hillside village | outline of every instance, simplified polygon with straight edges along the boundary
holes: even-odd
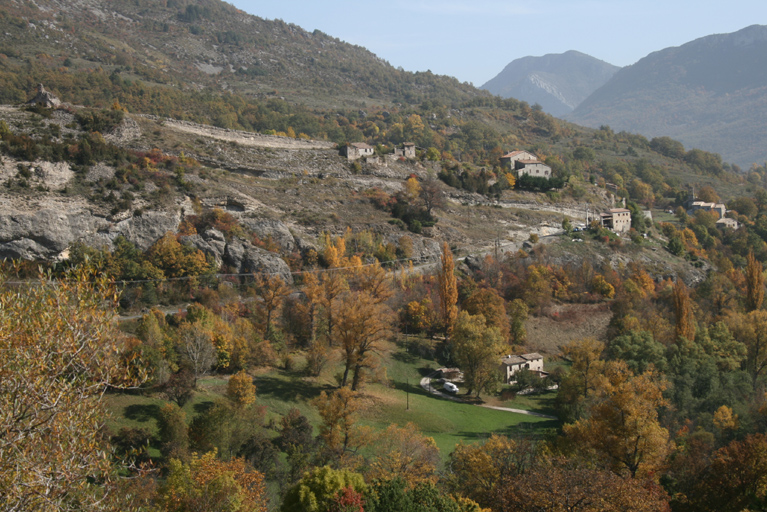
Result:
[[[0,11],[0,374],[0,502],[10,510],[178,512],[193,510],[359,512],[524,512],[576,510],[583,512],[739,512],[763,509],[767,498],[767,321],[764,266],[767,262],[767,167],[756,165],[745,172],[711,153],[662,137],[650,138],[608,127],[584,128],[547,115],[539,106],[493,96],[452,78],[396,69],[363,48],[277,20],[261,19],[217,1],[63,2],[9,2]]]

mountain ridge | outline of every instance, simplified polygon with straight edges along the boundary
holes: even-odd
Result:
[[[605,83],[619,68],[583,53],[573,50],[559,54],[549,54],[539,57],[530,56],[517,59],[508,64],[498,75],[480,87],[502,97],[513,97],[527,102],[540,104],[545,112],[557,116],[563,116],[571,111],[592,92]]]
[[[619,71],[614,77],[582,102],[566,119],[586,126],[595,127],[606,124],[614,128],[643,134],[648,137],[669,136],[679,140],[689,148],[695,147],[720,153],[727,160],[744,167],[767,160],[767,151],[759,148],[758,140],[767,136],[767,123],[761,121],[767,114],[767,26],[753,25],[731,34],[717,34],[697,39],[680,46],[660,50]]]

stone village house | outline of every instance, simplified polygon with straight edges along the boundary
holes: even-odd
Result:
[[[514,382],[513,375],[517,372],[524,369],[537,373],[541,377],[548,375],[543,369],[543,356],[537,353],[530,353],[519,356],[517,355],[508,355],[502,358],[500,366],[505,384],[510,384]]]
[[[542,177],[548,179],[552,176],[552,172],[551,168],[540,161],[536,155],[526,151],[513,151],[501,157],[500,160],[502,166],[515,170],[518,176],[528,175],[536,177]]]
[[[347,160],[352,161],[364,157],[372,156],[375,150],[374,147],[364,143],[351,143],[346,145],[341,148],[341,154],[347,157]]]

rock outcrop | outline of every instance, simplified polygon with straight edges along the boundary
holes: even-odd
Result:
[[[34,98],[27,102],[28,105],[38,105],[42,106],[46,108],[55,108],[59,106],[61,102],[57,97],[48,91],[47,92],[42,84],[38,84],[37,89],[37,93]]]

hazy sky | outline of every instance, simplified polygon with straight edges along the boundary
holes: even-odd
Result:
[[[733,32],[754,24],[767,24],[767,2],[763,0],[466,0],[227,0],[244,11],[268,19],[281,19],[310,31],[318,29],[329,35],[366,48],[396,67],[400,66],[409,71],[426,71],[448,75],[480,86],[500,72],[508,63],[517,58],[576,50],[619,66],[629,65],[650,53],[671,46],[677,46],[706,35]]]

